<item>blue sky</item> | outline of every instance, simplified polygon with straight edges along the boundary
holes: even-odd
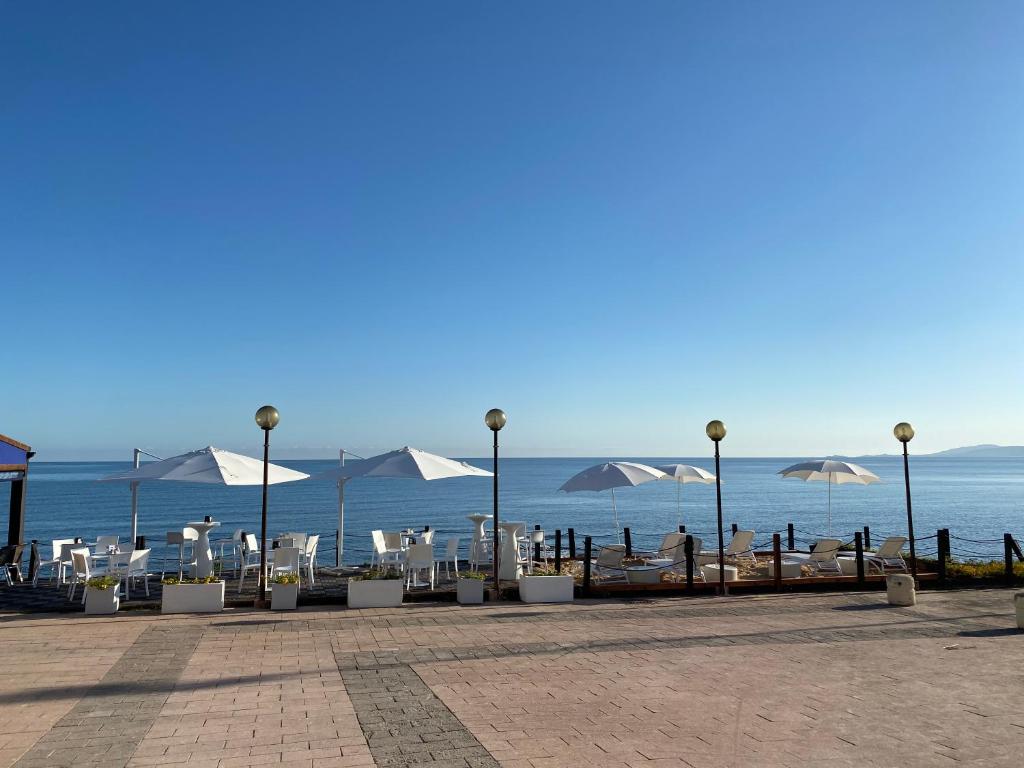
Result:
[[[510,413],[503,440],[509,455],[691,455],[708,451],[704,422],[721,417],[731,430],[722,449],[736,455],[802,455],[896,451],[890,427],[903,418],[916,424],[919,452],[978,442],[1024,443],[1021,283],[1024,276],[1024,6],[1014,2],[671,2],[401,3],[0,3],[1,146],[0,223],[5,326],[0,430],[34,445],[43,459],[127,457],[135,445],[165,454],[208,444],[253,451],[261,439],[251,414],[267,401],[283,413],[274,441],[277,456],[330,457],[340,445],[367,454],[409,444],[454,455],[485,455],[490,438],[481,417],[493,405]]]

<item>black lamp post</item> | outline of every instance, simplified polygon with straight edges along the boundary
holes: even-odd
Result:
[[[499,516],[499,503],[498,432],[503,428],[507,421],[507,415],[501,410],[496,408],[488,411],[485,416],[485,424],[492,430],[493,436],[493,561],[493,570],[496,598],[500,598],[500,575],[499,532],[498,528]]]
[[[718,551],[719,581],[720,594],[725,595],[724,546],[723,523],[721,494],[720,471],[720,461],[719,444],[726,434],[726,428],[723,422],[719,420],[713,420],[706,425],[706,434],[715,444],[715,466],[717,501]]]
[[[911,573],[916,587],[917,581],[917,568],[912,511],[908,453],[908,444],[915,434],[914,430],[908,422],[901,422],[895,426],[893,431],[895,436],[903,445],[903,457],[905,481],[906,501],[908,524],[908,532],[911,560]]]
[[[255,415],[255,421],[264,432],[263,488],[262,493],[262,509],[260,551],[260,570],[258,599],[254,602],[257,608],[266,608],[266,543],[267,521],[269,465],[269,440],[270,432],[279,422],[279,412],[272,406],[266,405],[258,409]]]

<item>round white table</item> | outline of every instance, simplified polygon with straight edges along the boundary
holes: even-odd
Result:
[[[210,530],[220,526],[220,522],[213,521],[209,522],[201,521],[199,522],[189,522],[185,525],[196,530],[199,536],[195,544],[196,565],[194,567],[194,578],[208,578],[213,572],[213,559],[209,536]]]
[[[525,522],[498,522],[499,527],[503,533],[499,565],[499,575],[501,580],[518,580],[522,573],[521,566],[518,561],[518,539],[521,531],[525,531]]]
[[[718,563],[701,565],[701,569],[705,581],[711,583],[718,583],[720,574]],[[738,567],[730,565],[724,565],[724,581],[729,582],[738,580]]]
[[[479,554],[478,550],[479,542],[487,537],[484,527],[484,523],[494,518],[492,514],[471,514],[466,517],[474,524],[473,532],[469,552],[469,560],[474,566],[479,566]]]

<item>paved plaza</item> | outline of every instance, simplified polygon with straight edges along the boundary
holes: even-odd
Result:
[[[171,766],[213,768],[244,766],[504,766],[508,768],[571,766],[1001,766],[1019,765],[1024,749],[1024,633],[1015,629],[1011,590],[923,592],[916,608],[889,608],[882,592],[582,602],[561,606],[417,604],[394,610],[360,611],[314,608],[288,614],[233,610],[211,617],[172,617],[140,610],[108,618],[44,614],[0,616],[0,652],[5,664],[0,696],[0,766]]]

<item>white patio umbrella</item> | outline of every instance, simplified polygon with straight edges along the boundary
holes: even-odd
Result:
[[[331,480],[337,483],[339,491],[338,563],[340,566],[343,553],[344,515],[344,490],[346,482],[357,477],[374,477],[423,480],[427,481],[456,477],[493,477],[493,473],[475,466],[406,446],[397,450],[346,464],[344,460],[345,451],[340,452],[341,460],[338,467],[313,476],[311,480]]]
[[[715,482],[715,475],[701,468],[690,465],[680,464],[671,464],[669,465],[661,465],[655,468],[667,474],[659,480],[666,481],[676,481],[677,485],[677,527],[682,524],[681,507],[681,486],[688,483],[710,484]]]
[[[110,482],[127,481],[133,484],[146,481],[174,481],[239,486],[263,485],[263,460],[208,446],[209,447],[166,459],[150,462],[129,471],[114,474],[101,478],[99,482]],[[309,475],[279,465],[269,464],[268,484],[276,484],[304,479]],[[134,541],[137,526],[137,510],[133,504],[132,528]]]
[[[880,478],[868,470],[856,464],[838,460],[824,459],[795,464],[778,472],[784,479],[791,478],[796,478],[808,481],[823,481],[828,483],[828,500],[827,533],[831,536],[831,484],[852,484],[865,485],[880,482]]]
[[[564,483],[559,489],[566,492],[611,490],[612,510],[617,539],[622,543],[614,492],[615,487],[633,487],[650,481],[662,479],[666,473],[658,469],[642,464],[630,462],[609,462],[591,467],[577,474]]]

